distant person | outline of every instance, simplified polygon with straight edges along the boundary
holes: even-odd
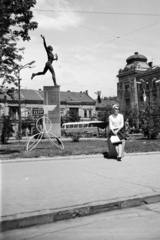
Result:
[[[123,115],[119,113],[119,111],[120,109],[118,104],[114,104],[112,108],[113,112],[114,113],[109,116],[109,137],[111,137],[113,135],[117,135],[121,141],[120,143],[115,144],[115,146],[117,153],[117,161],[121,161],[121,160],[124,155],[124,149],[125,145],[126,133],[124,127],[124,119]]]
[[[42,34],[41,36],[43,40],[44,46],[47,53],[48,59],[48,60],[45,65],[43,72],[33,73],[31,77],[32,80],[35,76],[39,75],[43,75],[49,70],[51,72],[53,81],[55,86],[57,85],[56,80],[55,72],[53,68],[52,63],[54,60],[58,60],[58,56],[56,53],[55,56],[52,52],[53,50],[52,46],[47,46],[46,43],[45,38]]]
[[[129,132],[130,128],[129,121],[130,120],[126,119],[125,124],[125,128],[127,136],[129,136]]]
[[[29,135],[30,132],[28,126],[26,129],[26,136],[30,136]]]
[[[135,126],[132,126],[131,131],[132,134],[136,133],[135,132]]]

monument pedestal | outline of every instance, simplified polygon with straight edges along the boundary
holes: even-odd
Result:
[[[60,107],[60,86],[44,86],[43,90],[44,92],[44,104],[45,116],[49,118],[52,124],[52,126],[49,132],[50,133],[54,134],[59,137],[61,136],[61,130]],[[48,130],[50,126],[49,122],[47,120],[46,122],[46,129]]]

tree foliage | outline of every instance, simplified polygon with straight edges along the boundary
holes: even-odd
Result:
[[[112,106],[111,105],[107,105],[105,109],[106,110],[103,110],[97,113],[99,114],[97,116],[98,120],[105,122],[108,122],[109,117],[112,113]]]
[[[140,105],[139,107],[135,107],[130,113],[130,117],[128,114],[128,118],[135,122],[138,120],[140,126],[145,137],[152,139],[156,138],[158,135],[160,131],[160,104],[156,101],[151,102],[149,101],[144,104]]]
[[[20,38],[24,41],[30,41],[29,31],[37,28],[38,24],[32,20],[33,16],[31,9],[36,4],[36,0],[1,0],[0,9],[0,47],[1,45],[0,54],[1,55],[0,62],[0,78],[3,79],[3,83],[7,82],[9,83],[13,83],[17,86],[17,73],[19,69],[20,65],[19,61],[21,61],[24,48],[18,48],[17,43]]]
[[[72,122],[79,122],[80,121],[80,117],[77,112],[77,110],[76,112],[73,108],[73,110],[69,110],[65,116],[61,117],[61,126],[63,123]]]
[[[151,103],[149,102],[147,103],[144,108],[140,108],[139,111],[139,118],[142,124],[142,128],[144,136],[148,137],[149,138],[153,139],[157,137],[160,131],[160,104],[156,101],[155,101]]]

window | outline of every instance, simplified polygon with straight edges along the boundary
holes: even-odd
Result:
[[[126,106],[129,107],[130,107],[130,99],[126,99]]]
[[[153,101],[156,101],[157,97],[157,94],[154,94],[153,97]]]
[[[78,128],[78,124],[76,124],[72,126],[75,128]]]
[[[92,115],[92,110],[89,110],[89,116],[91,119]]]
[[[129,85],[127,85],[129,84],[125,85],[125,91],[128,92],[129,92]]]
[[[69,111],[74,114],[78,114],[79,110],[78,108],[70,108]]]
[[[87,110],[84,110],[84,118],[87,118]]]

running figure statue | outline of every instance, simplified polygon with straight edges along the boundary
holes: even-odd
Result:
[[[53,50],[52,46],[47,46],[46,43],[45,38],[42,34],[41,37],[42,37],[44,46],[47,53],[48,59],[48,61],[47,61],[45,66],[43,72],[33,73],[31,77],[32,80],[35,76],[39,75],[43,75],[49,70],[51,72],[53,81],[55,86],[57,85],[56,80],[55,72],[53,68],[52,63],[54,60],[58,60],[58,56],[57,54],[53,54],[52,52]]]

